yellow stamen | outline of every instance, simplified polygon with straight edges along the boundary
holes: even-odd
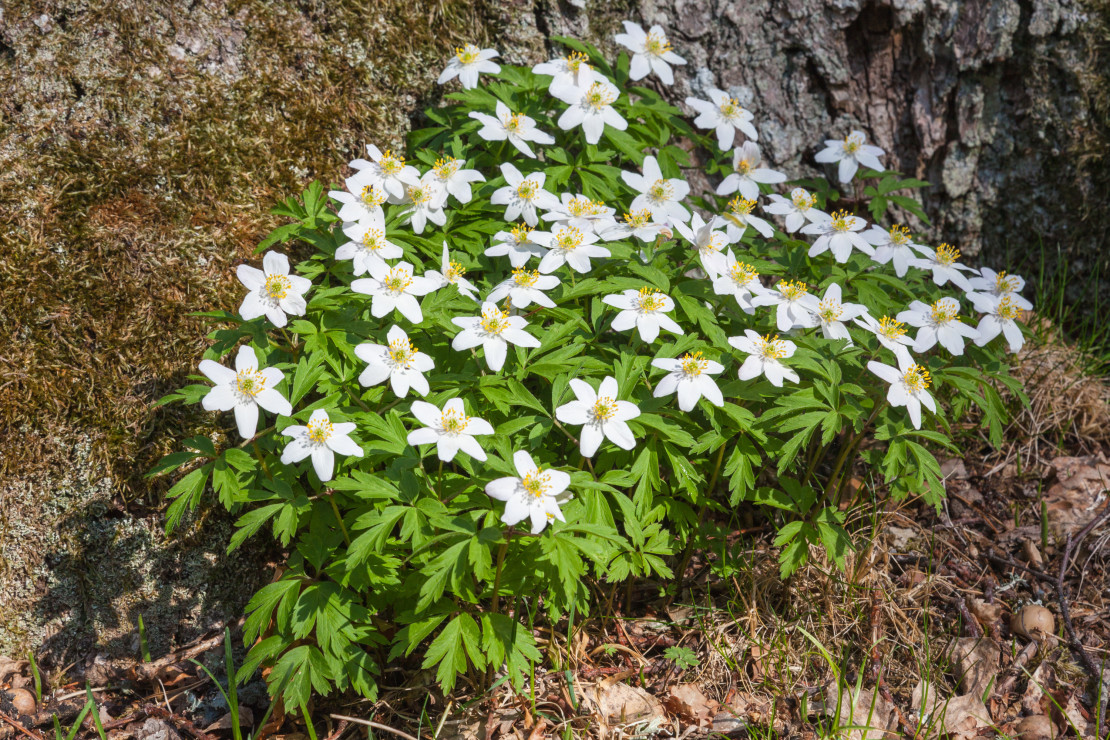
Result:
[[[403,169],[405,161],[403,157],[393,155],[392,151],[387,149],[382,155],[378,163],[380,170],[387,175],[393,175],[399,173]]]
[[[891,244],[898,246],[904,245],[910,242],[910,234],[908,228],[899,225],[895,225],[888,231]]]
[[[786,356],[787,351],[784,342],[778,338],[778,335],[766,335],[760,338],[760,343],[757,349],[758,354],[767,359],[780,359]]]
[[[532,229],[526,225],[522,224],[518,226],[514,226],[510,231],[513,241],[519,244],[527,242],[529,237],[532,232]]]
[[[393,268],[388,272],[386,276],[382,281],[383,286],[389,291],[395,293],[402,293],[412,282],[412,276],[406,268]]]
[[[847,135],[844,140],[843,149],[845,153],[850,154],[857,152],[864,143],[864,137],[858,133]]]
[[[887,316],[883,316],[880,320],[879,334],[889,339],[895,339],[906,334],[905,326],[902,322]]]
[[[808,294],[808,286],[803,282],[797,282],[790,280],[780,280],[775,286],[779,291],[782,296],[791,301],[797,300]]]
[[[576,51],[571,53],[565,58],[568,70],[574,73],[579,71],[580,66],[584,64],[589,67],[587,63],[588,57],[586,54]]]
[[[737,286],[743,287],[759,277],[759,273],[752,265],[742,262],[738,262],[730,268],[730,277]]]
[[[466,274],[466,269],[459,263],[455,261],[449,261],[444,274],[445,279],[450,283],[456,283],[460,278]]]
[[[640,311],[653,312],[658,311],[663,309],[666,303],[666,295],[653,288],[648,287],[640,288],[637,300]]]
[[[514,283],[518,286],[523,287],[530,287],[536,283],[540,276],[540,272],[537,270],[530,271],[524,268],[517,268],[512,271]]]
[[[371,228],[367,230],[362,240],[362,244],[365,249],[371,252],[375,252],[383,247],[384,233],[380,230]]]
[[[653,202],[660,203],[672,200],[674,193],[674,188],[668,180],[664,179],[659,179],[654,182],[649,189],[647,194]]]
[[[740,118],[744,111],[744,109],[736,98],[728,98],[724,103],[719,106],[720,114],[725,118],[731,121]]]
[[[287,296],[292,286],[290,279],[285,275],[275,274],[266,276],[264,287],[266,294],[275,301],[283,299]]]
[[[360,196],[360,200],[370,209],[378,208],[385,202],[387,195],[384,191],[371,185],[363,186]]]
[[[535,181],[528,179],[524,179],[517,188],[517,194],[519,199],[529,201],[533,199],[539,189]]]
[[[432,196],[432,190],[423,184],[408,187],[408,195],[411,202],[415,205],[422,205],[430,201]]]
[[[1003,271],[997,274],[995,284],[995,292],[999,294],[1006,294],[1016,292],[1018,288],[1018,280],[1016,276],[1009,276]]]
[[[446,181],[459,170],[459,162],[454,156],[437,159],[433,168],[437,178],[441,180]]]
[[[821,300],[819,307],[819,315],[824,323],[830,323],[838,321],[843,312],[843,309],[840,303],[831,299]]]
[[[464,433],[470,418],[466,415],[452,410],[446,412],[441,415],[441,425],[443,432],[450,434],[455,434]]]
[[[817,198],[816,194],[812,195],[802,188],[797,188],[791,192],[791,199],[796,208],[802,211],[805,211],[815,206]]]
[[[473,44],[467,44],[463,47],[456,47],[456,57],[461,64],[468,65],[479,61],[481,49]]]
[[[548,487],[547,475],[542,469],[538,468],[522,478],[522,485],[526,492],[537,499],[542,498],[545,494]]]
[[[264,375],[257,370],[248,369],[237,372],[236,377],[237,388],[242,393],[252,397],[266,389],[266,380]]]
[[[947,243],[942,243],[936,250],[936,262],[941,265],[946,266],[951,266],[960,257],[960,250],[957,248]]]
[[[681,367],[684,374],[688,376],[700,376],[706,369],[709,361],[703,357],[703,353],[699,351],[685,354],[681,360]]]
[[[574,250],[582,244],[584,237],[581,231],[573,227],[565,227],[557,232],[554,240],[555,248],[567,251]]]
[[[640,228],[648,225],[651,219],[651,211],[647,209],[644,209],[630,213],[625,213],[623,217],[626,222],[633,228]]]
[[[844,210],[840,210],[831,214],[832,218],[830,225],[831,229],[837,231],[841,232],[850,230],[855,224],[855,217]]]
[[[524,117],[522,113],[510,113],[502,117],[503,126],[509,133],[519,133],[523,124],[522,118]]]
[[[929,387],[931,382],[931,378],[929,373],[924,367],[915,364],[908,369],[903,376],[903,382],[909,392],[914,393],[923,391]]]
[[[393,363],[407,369],[411,368],[417,354],[417,350],[408,338],[394,340],[389,343],[388,356]]]
[[[958,304],[943,299],[939,299],[931,305],[931,316],[933,323],[939,325],[948,323],[957,318],[959,311]]]
[[[1018,306],[1014,304],[1010,295],[1005,295],[999,302],[995,313],[1000,317],[1007,320],[1013,321],[1019,318],[1021,314],[1021,310]]]
[[[307,426],[307,435],[312,442],[319,444],[323,444],[332,436],[334,429],[333,425],[330,421],[325,419],[325,420],[310,421]]]
[[[587,91],[584,99],[586,104],[596,111],[599,111],[612,103],[616,98],[616,94],[611,91],[602,82],[594,82]]]
[[[672,46],[664,35],[656,33],[649,33],[644,43],[644,53],[650,55],[659,57],[672,50]]]
[[[740,197],[736,197],[729,201],[729,206],[731,213],[740,216],[747,216],[751,214],[756,204],[756,200],[750,200]]]
[[[488,308],[483,310],[482,317],[480,324],[483,331],[489,334],[499,335],[509,326],[509,312],[495,308]]]
[[[591,410],[593,418],[598,421],[602,422],[606,421],[614,416],[617,410],[617,404],[611,397],[599,397],[594,404]]]

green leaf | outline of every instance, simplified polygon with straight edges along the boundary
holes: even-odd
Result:
[[[428,647],[421,668],[428,669],[437,665],[436,678],[443,692],[448,695],[453,689],[459,674],[467,670],[467,656],[478,670],[484,669],[486,662],[480,647],[481,634],[478,625],[469,614],[462,613],[450,621]]]

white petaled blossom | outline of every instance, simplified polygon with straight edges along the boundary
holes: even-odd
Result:
[[[608,81],[605,77],[601,75],[589,64],[587,54],[575,51],[567,56],[550,60],[536,65],[532,69],[532,73],[548,75],[553,78],[549,85],[549,92],[552,96],[559,97],[558,93],[564,91],[568,88],[586,88],[596,80]]]
[[[592,269],[591,258],[602,258],[611,256],[610,250],[595,243],[599,237],[595,234],[581,231],[571,226],[564,226],[555,230],[547,240],[545,246],[549,249],[539,263],[539,272],[549,274],[565,264],[578,273],[587,273]]]
[[[307,304],[303,295],[311,288],[312,282],[306,278],[291,274],[288,259],[285,255],[268,251],[263,257],[263,270],[245,264],[237,266],[237,276],[248,291],[240,307],[240,315],[248,321],[263,315],[276,327],[285,327],[288,315],[300,316],[305,314]]]
[[[493,49],[482,49],[475,45],[469,43],[464,46],[456,48],[456,54],[450,61],[437,80],[437,84],[444,84],[457,76],[464,89],[471,89],[477,86],[480,73],[497,74],[500,70],[500,66],[491,60],[499,56],[499,52]]]
[[[582,427],[580,434],[580,451],[583,456],[592,457],[597,451],[603,439],[607,438],[623,450],[632,450],[635,446],[635,437],[626,422],[641,415],[638,407],[633,402],[617,400],[618,384],[613,376],[606,376],[596,393],[589,384],[576,377],[568,382],[577,399],[556,408],[555,417],[563,423]]]
[[[325,482],[333,479],[335,454],[363,458],[363,449],[349,437],[350,433],[354,431],[356,426],[354,422],[331,422],[328,413],[322,409],[317,409],[312,414],[306,426],[291,425],[282,430],[280,434],[293,438],[286,446],[281,457],[281,462],[286,465],[299,463],[307,457],[311,457],[313,467],[320,481]]]
[[[371,160],[357,159],[351,162],[350,166],[358,171],[345,182],[349,191],[363,193],[366,187],[378,188],[386,193],[390,202],[399,203],[404,200],[406,187],[417,184],[420,178],[418,170],[410,165],[406,165],[403,157],[395,156],[390,149],[382,152],[374,145],[368,145],[367,150]]]
[[[825,141],[826,148],[816,154],[815,161],[822,163],[838,163],[838,178],[841,183],[846,183],[852,180],[861,165],[877,171],[883,171],[883,166],[878,157],[885,155],[884,149],[866,143],[866,135],[861,131],[856,130],[852,132],[842,140],[829,139]]]
[[[708,91],[709,101],[691,97],[685,99],[686,104],[700,114],[694,119],[694,125],[703,129],[714,129],[718,140],[721,151],[727,151],[732,147],[737,129],[754,142],[758,140],[758,133],[752,122],[754,117],[752,113],[744,108],[739,101],[720,89],[710,87]]]
[[[728,245],[729,239],[725,234],[717,230],[724,224],[716,217],[711,218],[708,223],[703,219],[701,215],[695,212],[689,225],[682,222],[675,222],[674,227],[697,251],[703,267],[713,278],[717,273],[716,267],[723,249]]]
[[[957,262],[960,255],[960,250],[947,243],[943,243],[934,251],[927,247],[920,247],[919,251],[925,254],[925,258],[914,258],[911,263],[914,267],[930,270],[935,284],[941,287],[950,282],[966,292],[973,290],[970,282],[963,272],[977,273],[974,269]]]
[[[532,348],[539,347],[541,342],[524,330],[528,323],[523,317],[510,315],[492,303],[486,301],[482,306],[481,315],[476,317],[460,317],[452,318],[452,322],[463,330],[453,338],[452,348],[457,351],[472,349],[479,346],[483,347],[487,364],[490,370],[497,372],[503,367],[507,354],[507,345],[511,343],[518,346]]]
[[[855,320],[856,324],[861,326],[874,334],[881,345],[893,352],[896,358],[900,364],[913,364],[913,360],[908,348],[914,343],[906,334],[905,324],[899,320],[884,316],[877,321],[869,313],[865,313]]]
[[[785,216],[785,230],[789,233],[794,233],[808,222],[818,222],[832,218],[829,214],[816,208],[816,197],[803,188],[794,188],[790,193],[789,199],[777,194],[771,194],[767,196],[771,202],[763,207],[765,211],[772,214]]]
[[[515,226],[509,231],[500,231],[493,236],[494,244],[486,249],[484,255],[491,257],[508,256],[513,268],[519,268],[525,265],[532,256],[542,258],[547,251],[543,244],[547,242],[551,236],[548,232],[536,231],[526,225]]]
[[[626,31],[613,37],[616,42],[633,52],[628,75],[632,81],[639,81],[652,71],[664,85],[673,85],[673,75],[670,65],[685,65],[687,61],[674,52],[661,26],[653,25],[646,34],[640,25],[629,21],[621,21]]]
[[[831,283],[820,300],[809,308],[819,323],[825,339],[842,340],[846,339],[851,345],[851,336],[844,322],[858,318],[867,313],[867,308],[860,304],[842,302],[842,289],[838,284]]]
[[[760,194],[760,184],[776,184],[785,182],[786,178],[785,174],[768,168],[761,167],[762,160],[758,145],[749,141],[734,150],[732,164],[734,172],[726,176],[718,186],[716,191],[718,195],[728,195],[738,191],[746,200],[757,200]]]
[[[466,270],[461,264],[450,259],[447,243],[444,241],[441,262],[441,271],[429,270],[425,272],[425,277],[433,282],[436,290],[451,285],[455,285],[459,292],[472,300],[476,300],[477,288],[464,277]]]
[[[368,220],[344,224],[343,233],[351,240],[339,246],[335,254],[336,260],[352,260],[352,270],[356,277],[369,271],[371,265],[386,266],[386,260],[398,259],[403,256],[403,249],[385,238],[384,219],[366,219]]]
[[[436,185],[434,179],[425,175],[417,184],[409,186],[406,190],[406,196],[403,202],[409,206],[407,210],[407,221],[412,227],[415,234],[422,234],[428,221],[440,226],[445,225],[446,217],[443,208],[445,204],[447,193]]]
[[[818,301],[809,293],[806,283],[789,280],[779,280],[772,289],[764,291],[752,298],[750,303],[754,306],[776,306],[776,323],[779,331],[785,333],[794,328],[813,328],[818,324],[814,314]]]
[[[462,398],[452,398],[445,403],[442,410],[432,404],[422,401],[414,401],[411,408],[412,414],[426,427],[410,432],[407,436],[407,443],[413,446],[435,443],[437,447],[437,457],[444,462],[451,462],[460,450],[476,460],[485,461],[487,456],[483,449],[474,437],[478,435],[489,435],[494,433],[494,429],[490,423],[483,419],[466,415]]]
[[[923,405],[932,412],[936,413],[935,401],[927,391],[931,382],[930,374],[925,368],[910,361],[899,359],[899,367],[897,368],[875,361],[868,362],[868,369],[883,380],[891,384],[887,394],[887,400],[893,407],[905,406],[915,429],[921,429],[921,409]]]
[[[757,332],[748,329],[743,337],[738,336],[728,338],[729,344],[739,350],[749,354],[739,370],[738,378],[742,380],[751,380],[763,374],[775,387],[782,387],[784,379],[798,383],[799,377],[797,373],[783,364],[782,359],[792,357],[797,346],[791,341],[778,338],[778,336],[760,336]]]
[[[423,396],[429,392],[429,384],[423,374],[434,368],[434,362],[431,357],[420,351],[411,343],[406,332],[400,327],[395,325],[387,332],[387,345],[367,343],[357,345],[354,349],[355,355],[368,364],[358,378],[361,386],[368,387],[379,384],[388,379],[393,391],[398,398],[406,397],[410,388]]]
[[[602,202],[590,199],[583,195],[573,195],[569,193],[562,193],[560,197],[561,205],[542,216],[544,220],[572,226],[581,230],[600,234],[610,229],[615,222],[614,209],[608,207]]]
[[[997,297],[974,293],[969,295],[976,310],[985,314],[981,319],[977,328],[978,336],[975,341],[978,346],[983,346],[1002,333],[1008,343],[1011,352],[1016,353],[1020,351],[1024,343],[1024,337],[1017,321],[1021,314],[1021,308],[1014,299],[1021,297],[1012,293]]]
[[[484,182],[485,178],[478,170],[463,168],[461,162],[453,157],[445,156],[436,160],[435,165],[424,177],[431,178],[438,188],[455,198],[459,202],[464,204],[469,202],[472,198],[471,182]]]
[[[383,318],[396,308],[406,319],[418,325],[423,319],[421,308],[417,299],[437,289],[435,282],[425,277],[418,277],[413,274],[413,265],[403,261],[392,267],[381,265],[371,265],[368,270],[370,277],[357,279],[351,282],[351,290],[371,296],[371,314],[376,318]]]
[[[606,125],[623,132],[627,127],[627,123],[612,105],[619,96],[619,91],[611,82],[596,79],[587,86],[561,88],[553,95],[571,106],[558,118],[557,125],[565,131],[581,125],[587,143],[592,144],[598,143]]]
[[[1033,304],[1022,296],[1019,292],[1025,287],[1025,280],[1021,276],[1009,274],[1005,271],[997,273],[989,267],[982,267],[978,276],[971,277],[969,281],[972,290],[968,294],[968,298],[974,300],[977,295],[983,298],[987,297],[997,300],[1009,296],[1011,300],[1011,304],[1021,309],[1032,310]],[[976,306],[981,305],[987,305],[981,302]]]
[[[601,237],[607,241],[627,238],[633,236],[644,242],[652,242],[661,236],[670,238],[672,233],[667,224],[653,220],[652,212],[647,208],[624,214],[621,221],[614,222],[607,228],[600,232]]]
[[[907,228],[896,225],[887,230],[876,224],[860,235],[875,248],[872,258],[877,264],[886,264],[892,261],[897,277],[904,277],[913,261],[918,258],[918,254],[925,254],[921,246],[913,241]]]
[[[511,277],[501,282],[491,290],[486,300],[492,302],[498,302],[507,297],[513,308],[525,308],[534,303],[547,308],[553,308],[556,304],[543,292],[552,289],[559,285],[560,279],[552,275],[543,275],[537,270],[528,270],[524,268],[515,268],[512,273]]]
[[[491,195],[490,203],[494,205],[506,205],[504,220],[512,222],[522,215],[527,225],[534,227],[539,223],[537,208],[549,210],[558,206],[560,202],[556,196],[543,188],[546,178],[544,173],[536,172],[524,177],[516,167],[510,163],[502,163],[500,170],[506,181],[506,185],[498,189]]]
[[[959,356],[964,353],[964,338],[976,339],[978,335],[976,329],[959,321],[959,301],[952,297],[942,297],[930,305],[914,300],[908,309],[899,313],[897,319],[919,329],[913,348],[914,352],[925,352],[939,342],[952,355]]]
[[[555,139],[549,134],[537,128],[534,119],[521,113],[513,113],[502,101],[497,101],[495,107],[496,117],[473,110],[468,116],[484,124],[477,134],[486,141],[508,141],[519,151],[529,157],[537,157],[527,142],[545,145],[555,144]]]
[[[844,211],[835,211],[829,219],[809,224],[802,228],[802,233],[819,235],[808,251],[808,256],[813,257],[828,251],[832,253],[837,262],[842,263],[846,262],[854,248],[870,256],[874,254],[874,248],[858,233],[867,224],[864,220]]]
[[[642,174],[622,170],[621,177],[628,186],[639,193],[633,200],[630,206],[630,211],[635,212],[645,208],[651,212],[653,220],[662,222],[671,221],[686,221],[690,219],[690,212],[680,203],[689,193],[690,188],[687,182],[676,178],[664,179],[655,156],[646,156],[642,166]]]
[[[337,214],[340,220],[346,223],[369,221],[384,221],[384,212],[381,205],[386,202],[388,195],[384,189],[379,186],[369,185],[363,185],[357,192],[339,191],[329,191],[329,197],[341,204]],[[348,184],[354,178],[348,178]]]
[[[765,238],[773,237],[774,229],[767,221],[751,214],[757,204],[755,200],[740,198],[734,198],[729,201],[729,210],[720,215],[725,222],[726,236],[730,242],[734,243],[741,239],[748,226],[752,227]]]
[[[527,451],[518,451],[513,455],[514,465],[519,477],[504,477],[496,479],[486,485],[485,493],[493,499],[505,502],[505,508],[500,521],[512,527],[526,518],[530,519],[532,535],[539,535],[553,519],[566,522],[559,505],[571,498],[567,491],[571,480],[570,475],[560,470],[538,468]]]
[[[750,314],[755,313],[751,298],[765,291],[759,280],[759,272],[751,265],[737,260],[730,248],[726,254],[717,259],[712,272],[717,275],[713,280],[713,290],[716,295],[733,295],[741,309]]]
[[[680,410],[690,412],[702,397],[717,407],[723,406],[724,400],[720,390],[711,376],[722,372],[724,368],[720,363],[706,359],[699,350],[676,358],[657,358],[652,360],[652,366],[669,372],[656,385],[652,396],[657,398],[677,393]]]
[[[601,300],[605,304],[621,310],[613,320],[612,328],[617,331],[628,331],[635,327],[644,342],[651,343],[657,338],[661,328],[680,336],[684,334],[683,329],[665,313],[674,310],[675,303],[669,296],[653,288],[646,287],[638,290],[625,290],[620,294],[607,295]]]
[[[260,407],[277,415],[291,416],[292,412],[291,404],[274,388],[284,379],[284,374],[276,368],[259,368],[257,356],[252,347],[243,345],[237,353],[234,371],[211,360],[203,360],[199,366],[200,371],[216,385],[202,398],[202,407],[209,411],[234,411],[238,432],[243,439],[251,439],[256,431]]]

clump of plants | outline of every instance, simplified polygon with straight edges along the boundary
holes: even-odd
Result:
[[[935,449],[952,448],[951,424],[972,409],[997,443],[1006,413],[997,385],[1021,395],[1003,356],[1022,344],[1020,278],[964,266],[954,246],[926,247],[892,219],[891,210],[926,217],[907,191],[927,185],[886,170],[861,131],[827,143],[816,159],[837,166],[837,181],[793,180],[761,162],[755,116],[722,90],[685,101],[697,114],[692,123],[640,80],[651,73],[669,85],[678,58],[659,29],[628,24],[617,40],[630,50],[611,64],[591,45],[559,37],[569,54],[528,69],[495,63],[496,52],[465,46],[439,80],[462,82],[410,137],[405,155],[371,146],[340,190],[314,184],[275,211],[290,219],[259,246],[262,268],[238,267],[247,293],[237,315],[218,311],[200,377],[167,399],[234,414],[240,440],[189,439],[153,471],[188,470],[171,489],[167,525],[174,528],[210,489],[238,519],[231,550],[264,529],[289,553],[282,574],[252,598],[244,631],[251,648],[240,678],[266,665],[272,690],[294,706],[338,688],[375,697],[384,663],[416,653],[449,693],[462,675],[479,684],[497,672],[518,688],[542,655],[532,635],[537,624],[590,613],[614,585],[632,579],[670,579],[685,569],[690,551],[735,529],[738,509],[757,507],[774,525],[784,579],[817,550],[841,566],[852,546],[844,506],[853,472],[883,483],[895,499],[913,495],[935,504],[945,495]],[[705,151],[715,192],[691,192],[691,149]],[[310,244],[314,254],[292,267],[276,245]],[[970,304],[979,321],[960,318]]]

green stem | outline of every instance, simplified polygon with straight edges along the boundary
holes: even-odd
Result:
[[[833,499],[838,499],[841,485],[841,471],[850,454],[856,449],[870,426],[881,411],[889,404],[885,401],[881,404],[878,404],[859,432],[843,447],[835,462],[826,490],[826,497]]]
[[[677,572],[676,587],[675,591],[668,599],[667,606],[680,594],[683,585],[685,573],[691,559],[696,538],[692,536],[685,546],[680,566]],[[717,454],[714,468],[706,494],[707,498],[699,508],[696,521],[701,522],[707,510],[708,498],[712,496],[722,465],[726,444],[722,443]]]
[[[335,501],[334,492],[332,489],[327,489],[328,499],[332,509],[335,515],[344,539],[346,545],[349,548],[351,544],[350,538],[342,517]]]

